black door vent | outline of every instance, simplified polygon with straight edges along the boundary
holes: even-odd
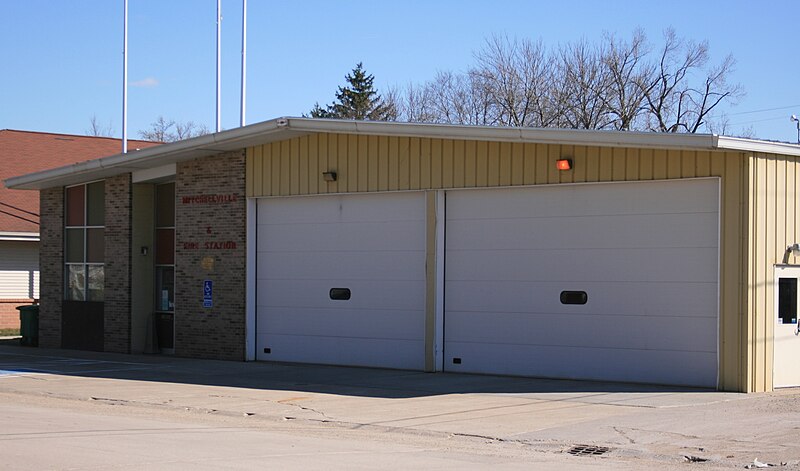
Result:
[[[598,446],[580,445],[576,445],[571,448],[568,453],[575,456],[597,456],[602,455],[610,451],[610,448],[606,447]]]

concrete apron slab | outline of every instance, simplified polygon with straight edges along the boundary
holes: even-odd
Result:
[[[611,445],[640,451],[674,449],[675,453],[720,446],[739,432],[749,438],[768,437],[775,424],[764,421],[757,410],[736,416],[736,424],[728,424],[732,411],[741,409],[740,403],[763,396],[653,386],[451,374],[430,374],[406,371],[302,365],[209,361],[160,356],[127,355],[39,349],[0,345],[0,393],[39,395],[139,407],[158,407],[243,416],[256,415],[267,419],[324,421],[353,426],[371,426],[493,438],[497,440],[538,443]],[[763,446],[742,441],[736,453],[764,455]],[[791,445],[785,435],[776,437],[775,447]],[[796,414],[785,419],[790,430],[800,419]]]

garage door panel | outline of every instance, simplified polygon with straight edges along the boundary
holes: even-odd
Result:
[[[263,353],[263,347],[257,350],[257,359],[262,360],[341,365],[406,369],[420,369],[419,365],[424,364],[424,345],[422,340],[417,341],[344,337],[330,337],[279,335],[270,334],[269,336],[259,335],[256,340],[259,347],[269,345],[270,354]],[[411,352],[405,355],[387,355],[387,351],[396,352]],[[303,349],[298,349],[297,345],[302,345]],[[341,347],[346,344],[348,348]]]
[[[373,278],[376,273],[382,273],[381,278],[387,280],[424,280],[425,272],[423,251],[396,251],[373,251],[345,252],[335,251],[277,252],[259,256],[258,271],[258,278],[265,280],[278,279],[305,280],[319,278],[322,272],[338,280],[361,280]]]
[[[275,307],[272,315],[265,319],[261,329],[274,335],[298,335],[349,338],[374,338],[376,330],[383,332],[383,339],[404,340],[418,340],[424,338],[424,323],[420,321],[420,312],[415,310],[377,309],[311,308],[290,306],[292,307]]]
[[[289,224],[352,223],[366,222],[371,223],[386,221],[417,221],[421,219],[420,210],[424,208],[424,202],[415,191],[406,193],[392,193],[390,198],[385,198],[386,195],[363,195],[334,195],[322,197],[293,197],[272,199],[270,204],[258,205],[258,220],[260,224],[279,225]],[[381,198],[380,204],[376,206],[376,198]]]
[[[716,337],[710,338],[704,334],[716,327],[716,319],[687,317],[655,317],[644,314],[619,316],[590,314],[538,313],[447,311],[452,314],[448,321],[448,336],[465,343],[514,344],[536,346],[557,346],[560,341],[562,346],[596,348],[614,348],[668,351],[677,350],[711,353],[716,352]],[[535,326],[547,326],[542,329]],[[658,331],[658,335],[651,334]]]
[[[556,312],[578,314],[585,313],[587,309],[600,314],[643,313],[656,316],[662,315],[716,318],[716,314],[704,307],[715,304],[717,295],[715,283],[692,283],[600,282],[596,281],[575,283],[487,281],[453,281],[448,283],[448,289],[445,294],[448,311],[523,312],[537,313]],[[587,292],[588,305],[565,305],[560,302],[560,293],[566,290],[578,290]],[[496,299],[502,299],[505,303],[499,304]]]
[[[392,234],[395,243],[390,249],[401,251],[418,250],[424,242],[424,231],[417,230],[424,220],[417,220],[415,225],[412,221],[371,222],[323,224],[312,224],[264,225],[259,226],[259,231],[268,231],[271,237],[262,239],[259,250],[263,252],[318,251],[326,247],[335,247],[337,251],[379,251],[386,250],[386,234]],[[324,239],[325,246],[320,247],[320,238]]]
[[[522,249],[533,245],[542,249],[601,249],[624,248],[707,247],[708,239],[695,228],[716,226],[717,213],[692,213],[688,214],[663,214],[569,217],[546,217],[502,219],[498,218],[455,220],[450,221],[448,225],[453,234],[448,240],[448,250],[476,249]],[[627,231],[620,233],[619,227],[625,227]],[[586,226],[593,229],[589,232],[585,231]],[[533,225],[536,231],[530,230]]]
[[[445,369],[453,371],[495,373],[712,386],[717,385],[719,241],[719,179],[699,179],[674,181],[589,184],[506,189],[450,191],[446,196],[445,263]],[[560,293],[567,290],[587,292],[586,304],[561,304]],[[460,364],[450,362],[454,356],[462,360]]]
[[[710,186],[699,188],[695,181],[687,180],[679,181],[675,180],[666,185],[659,185],[663,182],[635,182],[617,183],[613,189],[607,184],[566,185],[549,187],[547,193],[543,192],[537,196],[537,203],[531,207],[528,196],[513,189],[496,189],[459,192],[458,197],[467,204],[454,208],[448,208],[448,219],[472,219],[480,216],[490,218],[518,217],[523,218],[550,217],[574,217],[604,215],[637,214],[708,213],[717,212],[719,204],[718,189]],[[647,192],[649,197],[645,200],[631,198],[631,194]],[[450,196],[457,194],[451,191]],[[594,186],[604,188],[590,188]]]
[[[705,353],[673,351],[669,352],[638,350],[631,356],[631,351],[622,349],[608,349],[517,345],[505,344],[472,344],[454,342],[448,343],[445,362],[449,371],[548,377],[553,378],[652,383],[716,388],[716,376],[707,374],[709,370],[716,370],[717,353]],[[453,364],[453,358],[460,358],[461,364]],[[525,360],[512,362],[508,359]]]
[[[425,270],[425,215],[424,194],[418,193],[342,195],[264,199],[258,201],[258,212],[256,260],[257,348],[259,359],[271,360],[420,369],[424,368]],[[329,293],[332,288],[350,289],[350,300],[332,300]]]
[[[718,249],[698,248],[679,249],[673,248],[647,249],[615,249],[597,250],[577,248],[573,250],[475,250],[469,251],[447,250],[447,276],[449,281],[473,280],[543,281],[566,280],[588,281],[603,280],[621,282],[670,282],[677,281],[700,282],[715,282],[718,272],[716,264]]]
[[[387,309],[420,310],[421,306],[420,299],[424,299],[425,293],[425,283],[421,281],[395,281],[375,280],[352,282],[345,282],[341,280],[311,280],[300,282],[296,280],[271,280],[266,286],[265,290],[259,293],[258,305],[265,308],[293,306],[302,307],[341,309],[345,308],[362,309],[373,309],[382,308]],[[351,300],[331,300],[329,294],[332,287],[351,289]]]

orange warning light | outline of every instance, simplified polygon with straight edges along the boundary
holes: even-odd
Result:
[[[561,171],[567,170],[571,170],[572,168],[572,161],[569,159],[559,159],[561,160],[557,160],[557,169]]]

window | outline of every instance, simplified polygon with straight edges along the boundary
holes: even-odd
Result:
[[[155,204],[156,208],[156,238],[155,242],[156,286],[156,311],[165,312],[174,312],[174,271],[175,249],[175,183],[168,183],[156,186]]]
[[[798,278],[779,278],[778,293],[778,322],[782,324],[797,324],[797,304]]]
[[[65,256],[66,288],[65,299],[76,301],[104,301],[104,181],[65,188]]]

